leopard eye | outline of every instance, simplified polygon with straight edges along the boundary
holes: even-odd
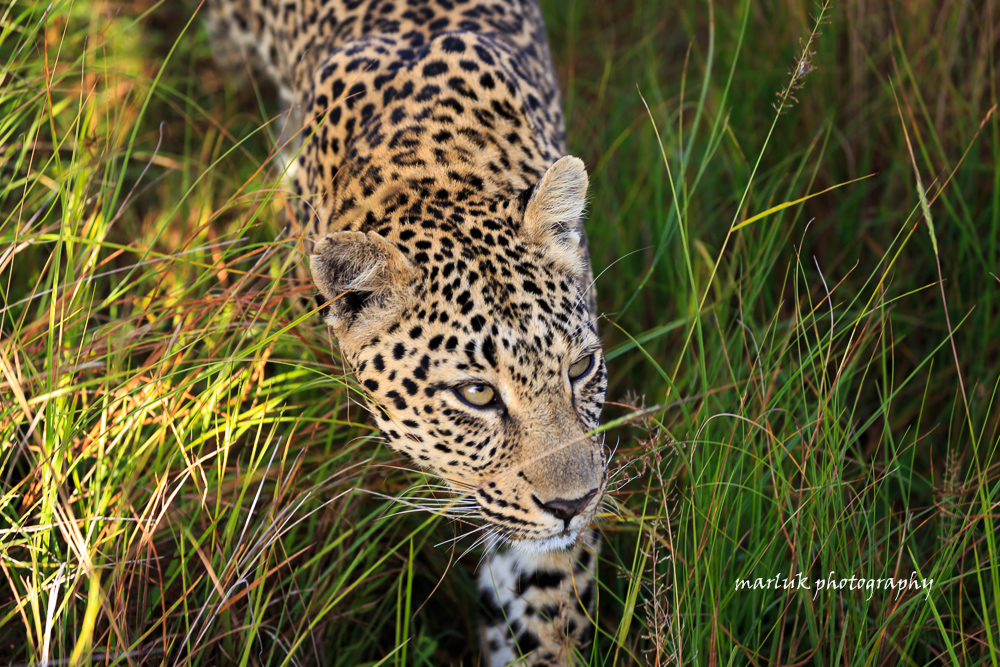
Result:
[[[570,379],[574,380],[579,378],[588,372],[591,368],[594,358],[594,354],[592,353],[580,358],[570,365],[568,372]]]
[[[460,399],[473,407],[480,408],[489,406],[494,403],[496,395],[495,389],[489,385],[483,384],[468,384],[456,388],[456,392]]]

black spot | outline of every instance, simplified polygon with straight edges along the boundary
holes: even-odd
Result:
[[[423,71],[423,75],[426,77],[431,77],[440,75],[448,71],[448,66],[446,63],[439,61],[434,61],[424,66]]]
[[[535,186],[531,186],[522,191],[517,198],[519,208],[522,213],[526,210],[528,204],[535,190]]]
[[[529,630],[526,629],[522,634],[516,637],[516,641],[519,651],[523,654],[530,653],[539,647],[540,642],[537,636]]]
[[[433,21],[428,25],[428,29],[432,32],[437,32],[442,31],[447,27],[451,20],[447,17],[442,17]]]
[[[440,346],[444,339],[443,335],[437,335],[430,340],[428,344],[430,350],[436,350]]]
[[[442,41],[441,44],[444,51],[451,53],[462,53],[465,49],[465,44],[459,37],[449,36]]]
[[[411,396],[416,394],[418,390],[417,385],[412,380],[408,378],[403,378],[402,383],[407,392]]]
[[[372,359],[372,363],[375,369],[380,372],[385,370],[384,358],[380,352]]]
[[[523,288],[528,292],[535,295],[542,295],[543,293],[534,282],[527,280],[522,282]]]
[[[477,54],[482,61],[487,65],[493,65],[495,61],[489,51],[482,46],[476,45],[474,48]]]
[[[433,85],[425,85],[419,92],[415,98],[417,102],[427,102],[440,93],[440,87]]]
[[[377,381],[370,379],[366,379],[363,384],[368,390],[373,392],[378,390],[378,385]]]
[[[465,109],[456,99],[452,98],[448,98],[441,101],[440,104],[445,107],[450,108],[458,114],[460,115],[464,113]]]
[[[592,604],[594,593],[594,580],[592,579],[588,584],[584,591],[580,596],[579,601],[582,607],[589,612]]]
[[[497,362],[495,354],[496,350],[492,337],[487,337],[485,341],[483,342],[481,350],[483,356],[492,368],[497,368]]]
[[[560,606],[557,604],[550,604],[542,607],[541,614],[551,620],[555,620],[559,614]]]
[[[498,622],[503,619],[503,614],[495,595],[492,590],[481,590],[479,593],[479,599],[483,614],[488,621]]]
[[[385,394],[386,396],[394,401],[395,409],[402,410],[406,410],[407,405],[404,399],[395,391],[395,390],[391,390]]]
[[[422,333],[422,329],[420,326],[416,326],[410,330],[409,335],[411,339],[416,339],[420,337]]]
[[[397,360],[402,359],[405,353],[405,346],[401,343],[397,343],[393,349],[393,358]]]
[[[481,331],[486,322],[485,317],[477,314],[471,318],[470,323],[471,326],[475,332]]]
[[[581,573],[585,571],[590,567],[592,559],[592,555],[590,552],[583,550],[577,562],[574,566],[574,572]]]
[[[346,105],[349,109],[353,109],[357,102],[365,96],[367,88],[364,83],[357,83],[351,87],[345,100]]]
[[[565,577],[565,573],[555,571],[543,570],[538,570],[532,573],[528,572],[522,573],[518,579],[517,590],[523,592],[531,588],[535,588],[544,589],[558,587]]]

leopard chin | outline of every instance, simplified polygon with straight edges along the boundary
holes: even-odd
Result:
[[[554,536],[538,539],[512,541],[510,544],[511,548],[525,554],[540,554],[563,550],[571,548],[576,542],[580,534],[580,530],[568,530]]]

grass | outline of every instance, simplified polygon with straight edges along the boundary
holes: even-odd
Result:
[[[571,149],[591,170],[590,234],[611,379],[605,415],[621,515],[604,517],[597,638],[584,660],[593,665],[1000,665],[1000,395],[1000,125],[996,113],[999,3],[761,3],[550,2],[543,3],[565,98]],[[273,664],[404,665],[477,664],[473,570],[481,554],[449,541],[461,528],[434,514],[408,513],[393,497],[426,496],[425,479],[386,449],[359,409],[330,335],[293,298],[312,289],[293,277],[302,249],[281,230],[291,199],[272,158],[281,119],[266,85],[238,86],[216,70],[194,4],[13,1],[0,10],[0,660],[16,664]],[[817,581],[852,577],[931,582],[907,591],[820,589]],[[778,575],[811,587],[753,588]]]

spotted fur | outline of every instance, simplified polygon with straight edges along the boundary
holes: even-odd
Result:
[[[303,238],[312,239],[309,266],[326,320],[391,446],[445,479],[485,523],[491,534],[514,546],[505,552],[493,551],[481,569],[478,587],[483,611],[482,644],[487,664],[565,665],[590,640],[597,587],[594,576],[599,539],[589,525],[606,491],[607,475],[601,439],[587,434],[598,425],[606,387],[606,370],[595,323],[591,268],[582,224],[588,180],[582,161],[567,155],[562,111],[539,7],[529,0],[213,0],[209,24],[220,62],[240,66],[245,60],[275,81],[299,139],[289,142],[288,177],[301,203],[294,223]],[[485,396],[492,391],[492,403],[476,406],[467,396]]]

